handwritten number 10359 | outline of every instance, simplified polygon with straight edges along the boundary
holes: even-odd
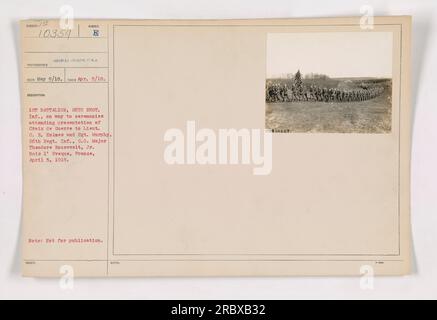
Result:
[[[42,38],[70,38],[72,29],[41,29],[39,32],[39,37]]]

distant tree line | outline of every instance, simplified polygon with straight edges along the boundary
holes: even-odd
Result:
[[[324,74],[312,73],[308,73],[310,74],[305,74],[305,79],[320,79],[325,80],[330,78],[326,75]]]

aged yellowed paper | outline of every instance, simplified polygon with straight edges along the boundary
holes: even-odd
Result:
[[[411,17],[377,17],[372,25],[363,26],[359,17],[345,18],[253,20],[77,20],[66,26],[57,20],[26,20],[21,22],[23,156],[24,185],[23,196],[23,275],[28,276],[58,276],[69,267],[76,276],[218,276],[357,275],[370,271],[378,275],[402,275],[410,272],[409,170],[410,156],[410,67]]]

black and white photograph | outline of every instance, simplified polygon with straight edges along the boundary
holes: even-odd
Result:
[[[267,63],[265,128],[277,133],[303,132],[342,133],[391,133],[392,109],[392,33],[380,32],[336,32],[332,33],[273,33],[268,35],[267,44]]]

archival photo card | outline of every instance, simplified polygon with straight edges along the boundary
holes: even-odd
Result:
[[[409,179],[410,175],[410,69],[411,17],[375,17],[372,29],[362,29],[360,17],[335,18],[228,20],[75,20],[72,30],[60,30],[58,20],[21,20],[23,179],[22,274],[34,277],[58,277],[68,268],[77,277],[234,276],[361,276],[363,271],[378,275],[405,275],[411,272]]]

